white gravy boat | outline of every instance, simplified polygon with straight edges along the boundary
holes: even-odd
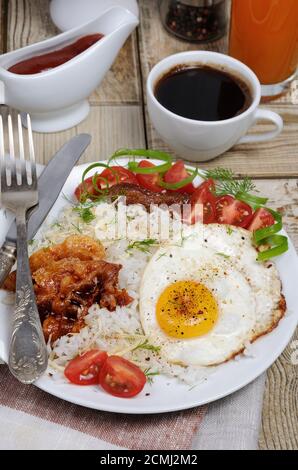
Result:
[[[62,31],[66,31],[78,26],[104,13],[105,11],[114,6],[120,6],[127,9],[136,16],[139,17],[139,9],[137,0],[51,0],[50,5],[50,14],[53,21],[58,28]]]
[[[31,116],[33,130],[40,132],[52,132],[61,131],[74,126],[86,118],[90,109],[88,97],[101,82],[114,61],[123,44],[139,22],[136,16],[124,8],[114,7],[96,19],[50,39],[5,54],[0,57],[0,104],[5,104]],[[103,33],[104,37],[85,51],[64,64],[45,72],[29,75],[22,75],[11,73],[7,69],[11,66],[27,58],[61,48],[76,41],[80,37],[95,33]]]

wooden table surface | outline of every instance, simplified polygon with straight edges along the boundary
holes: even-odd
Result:
[[[155,63],[167,55],[188,49],[199,48],[178,40],[166,33],[161,24],[154,0],[139,0],[141,13],[140,27],[127,41],[113,67],[108,73],[100,88],[94,92],[90,99],[91,109],[89,117],[80,125],[67,131],[54,134],[35,134],[36,155],[40,163],[46,163],[56,150],[73,135],[85,131],[92,135],[92,143],[81,162],[108,158],[117,148],[149,147],[167,149],[166,145],[157,135],[148,118],[144,93],[146,79],[149,71]],[[271,197],[270,206],[282,209],[285,225],[297,249],[298,247],[298,86],[296,81],[287,95],[271,104],[269,108],[280,113],[285,121],[284,131],[278,138],[268,143],[237,146],[212,162],[206,163],[200,167],[212,167],[220,165],[231,168],[239,176],[247,174],[256,179],[256,184],[262,193]],[[266,389],[264,400],[262,426],[259,443],[261,449],[298,449],[298,367],[291,364],[292,344],[268,371]],[[1,21],[0,26],[0,52],[10,51],[52,36],[58,33],[49,16],[49,0],[0,0]],[[227,37],[215,43],[210,44],[205,48],[223,52],[227,50]],[[258,123],[253,132],[260,132],[267,128],[267,124]],[[9,110],[5,107],[1,107],[1,115],[6,115]]]

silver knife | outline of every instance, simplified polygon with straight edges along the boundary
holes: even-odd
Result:
[[[81,134],[74,137],[63,146],[52,158],[42,173],[38,180],[39,192],[39,205],[37,209],[29,215],[28,226],[28,240],[32,239],[38,230],[50,210],[57,199],[70,172],[90,143],[92,137],[88,134]],[[10,272],[16,260],[16,227],[14,221],[10,227],[3,245],[0,251],[0,287],[2,286],[6,278]]]

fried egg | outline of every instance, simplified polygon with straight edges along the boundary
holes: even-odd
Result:
[[[248,342],[267,331],[278,321],[282,313],[279,307],[281,285],[274,265],[256,262],[257,253],[252,244],[250,233],[242,229],[213,224],[209,226],[198,224],[190,229],[188,237],[180,244],[175,241],[161,247],[150,260],[143,275],[140,291],[140,315],[143,328],[152,343],[160,347],[161,354],[170,363],[188,366],[211,366],[227,361],[243,350]]]

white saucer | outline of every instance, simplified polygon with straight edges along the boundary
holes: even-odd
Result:
[[[81,25],[95,18],[103,13],[108,9],[115,6],[120,6],[125,8],[132,12],[135,16],[139,17],[139,8],[136,0],[52,0],[50,4],[50,14],[55,25],[63,32]]]

